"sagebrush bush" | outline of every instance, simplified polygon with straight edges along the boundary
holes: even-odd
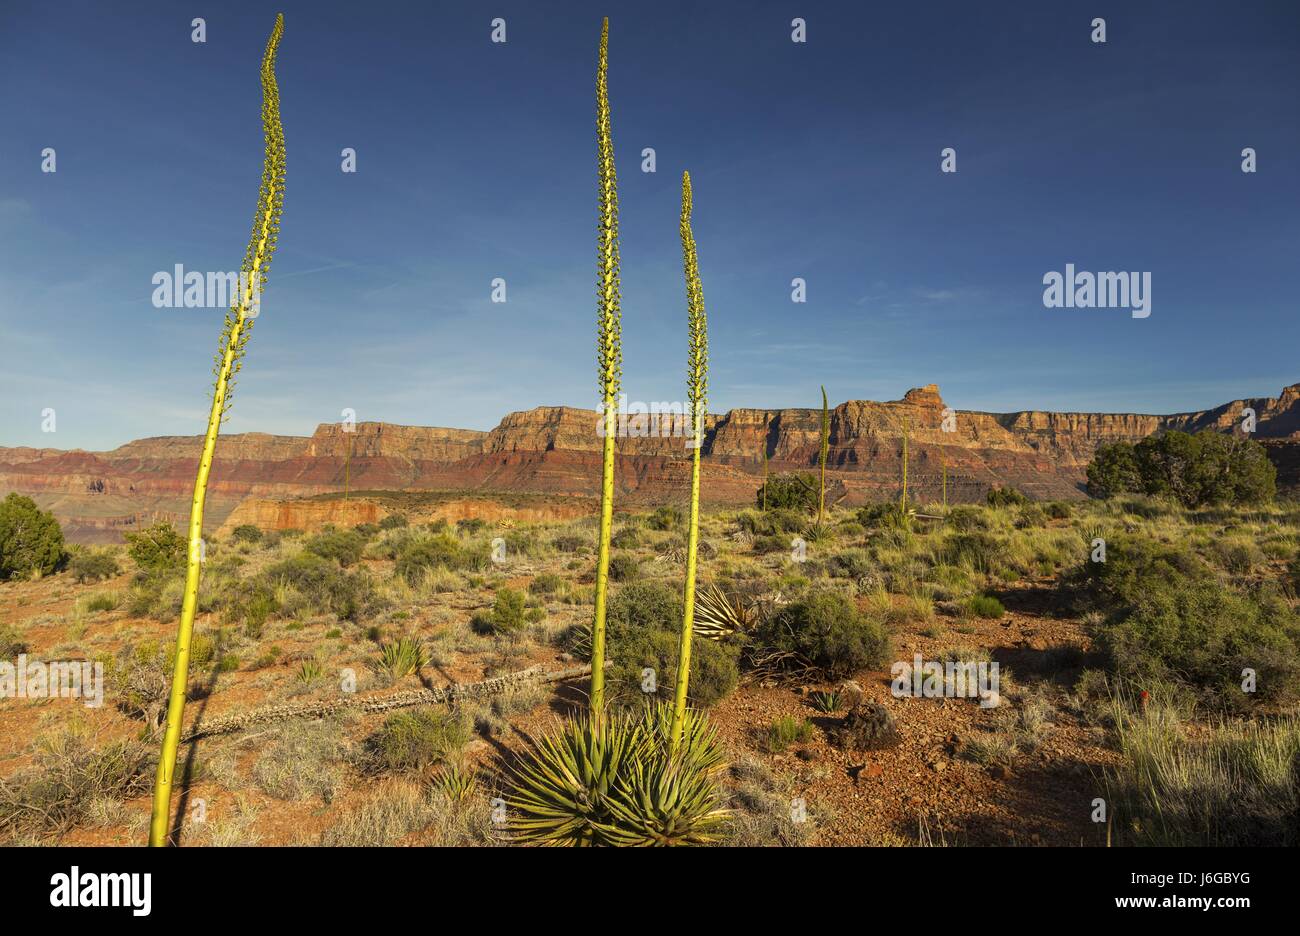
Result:
[[[607,619],[609,649],[614,665],[609,672],[607,685],[613,700],[625,705],[637,705],[648,697],[671,698],[676,673],[683,602],[680,592],[661,584],[646,582],[622,586],[611,599]],[[689,699],[693,705],[706,707],[714,704],[731,691],[738,682],[740,648],[736,642],[707,640],[696,635],[692,642]],[[648,668],[654,670],[653,693],[645,693],[643,671]]]
[[[397,561],[394,569],[395,573],[411,584],[415,584],[426,569],[441,566],[451,570],[465,567],[464,551],[458,542],[450,536],[445,534],[424,538],[409,540],[397,556]]]
[[[539,595],[553,595],[564,587],[566,581],[556,573],[544,573],[535,577],[528,587],[530,594]]]
[[[235,527],[231,533],[231,541],[238,543],[245,543],[254,544],[259,542],[263,539],[263,534],[260,528],[251,524],[242,524]]]
[[[612,535],[610,542],[611,547],[621,549],[634,549],[639,547],[642,543],[642,536],[640,530],[634,527],[629,526],[621,529]]]
[[[1300,621],[1286,603],[1277,598],[1252,600],[1209,578],[1195,581],[1151,583],[1129,609],[1117,612],[1100,630],[1099,643],[1116,673],[1135,681],[1172,679],[1181,681],[1206,691],[1216,702],[1242,708],[1255,699],[1289,701],[1300,696]],[[1242,671],[1248,668],[1257,672],[1255,693],[1242,692]]]
[[[986,494],[986,503],[993,507],[1001,507],[1020,506],[1028,503],[1028,499],[1022,492],[1011,486],[992,487]]]
[[[116,558],[111,550],[107,549],[96,550],[92,549],[83,549],[73,553],[68,563],[68,569],[74,579],[80,584],[92,583],[108,579],[120,574],[121,570]]]
[[[408,519],[405,514],[399,513],[393,513],[386,516],[379,521],[378,526],[380,530],[386,530],[402,528],[408,526]]]
[[[788,606],[762,623],[756,631],[756,640],[763,648],[793,655],[807,664],[835,677],[850,675],[859,670],[878,667],[884,664],[890,652],[891,643],[883,623],[878,618],[865,616],[845,595],[833,592],[819,592]]]
[[[136,740],[119,740],[95,748],[92,738],[83,730],[68,729],[38,738],[32,763],[0,782],[0,833],[30,832],[40,834],[61,833],[83,822],[94,803],[105,800],[120,802],[148,791],[151,766],[149,751]]]
[[[634,581],[640,577],[641,571],[640,563],[635,556],[624,554],[619,554],[612,557],[609,564],[609,577],[612,581],[621,583]]]
[[[660,531],[671,531],[679,529],[683,526],[685,520],[682,510],[674,505],[664,505],[657,508],[647,521],[647,525],[650,529]]]
[[[11,492],[0,504],[0,580],[18,577],[44,576],[53,572],[65,561],[64,537],[58,523],[50,511],[42,511],[32,499]]]
[[[342,620],[358,621],[379,608],[379,603],[370,577],[363,571],[349,573],[341,570],[335,563],[314,554],[304,552],[271,565],[261,574],[261,581],[273,589],[277,586],[291,586],[308,603],[311,610],[333,613]]]
[[[356,564],[360,559],[366,544],[366,538],[354,530],[326,530],[308,539],[304,544],[304,549],[308,552],[323,558],[335,560],[341,566],[346,567]]]

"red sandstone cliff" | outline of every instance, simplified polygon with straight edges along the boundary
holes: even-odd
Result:
[[[978,498],[994,484],[1012,484],[1039,498],[1080,497],[1085,466],[1099,444],[1120,439],[1135,440],[1166,429],[1229,431],[1239,425],[1245,406],[1256,410],[1257,437],[1266,442],[1285,484],[1295,484],[1300,471],[1300,383],[1284,388],[1279,398],[1239,400],[1206,411],[1168,415],[1020,412],[1002,414],[948,410],[936,385],[911,390],[898,402],[847,401],[831,412],[830,467],[852,503],[894,493],[901,473],[901,433],[907,425],[911,441],[910,481],[919,497],[936,497],[945,465],[952,500]],[[360,422],[348,433],[339,424],[321,424],[310,438],[252,433],[226,435],[219,440],[209,493],[213,522],[218,523],[245,497],[290,497],[342,491],[346,472],[352,490],[435,490],[502,491],[591,496],[597,487],[601,441],[595,411],[564,407],[542,407],[509,414],[490,432]],[[186,512],[201,441],[199,437],[159,437],[134,441],[108,452],[0,447],[0,495],[13,490],[35,496],[73,527],[109,532],[156,515],[178,515]],[[715,503],[749,503],[758,483],[762,450],[767,447],[771,472],[812,468],[818,459],[819,409],[739,409],[707,418],[703,449],[705,498]],[[678,418],[651,419],[631,413],[619,440],[618,483],[626,504],[653,503],[683,497],[688,480],[688,450]]]

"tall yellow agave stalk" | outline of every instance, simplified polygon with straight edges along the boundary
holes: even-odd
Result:
[[[255,296],[264,285],[276,244],[283,201],[285,174],[285,151],[274,65],[283,30],[283,14],[278,14],[260,66],[263,95],[262,115],[265,143],[264,169],[250,242],[241,267],[241,283],[238,296],[228,312],[214,363],[215,380],[209,419],[193,495],[188,534],[189,550],[182,609],[161,756],[157,770],[149,840],[150,846],[163,846],[167,843],[172,785],[186,697],[190,647],[200,582],[203,519],[206,489],[219,429],[227,413],[233,389],[233,379],[239,370],[254,318]]]
[[[707,398],[708,344],[706,315],[695,242],[691,225],[693,198],[689,173],[684,171],[682,182],[682,204],[680,224],[687,298],[689,343],[688,360],[688,402],[692,427],[692,457],[691,498],[687,547],[683,626],[680,637],[673,714],[670,732],[670,748],[676,752],[681,739],[686,712],[694,615],[699,527],[700,463]]]
[[[596,714],[604,711],[605,632],[614,488],[615,449],[617,418],[616,410],[622,365],[617,182],[613,148],[607,78],[608,37],[609,23],[606,17],[603,21],[599,49],[597,83],[598,179],[598,374],[603,404],[603,452],[600,530],[595,599],[595,614],[592,630],[590,709]]]

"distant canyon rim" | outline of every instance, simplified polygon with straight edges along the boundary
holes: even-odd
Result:
[[[241,432],[220,437],[209,487],[207,529],[243,519],[269,527],[310,529],[328,523],[366,522],[393,510],[370,492],[421,492],[420,502],[436,515],[546,519],[581,515],[598,492],[601,444],[596,411],[569,407],[540,407],[509,414],[491,431],[408,426],[379,422],[319,425],[310,437]],[[909,435],[909,494],[921,501],[939,501],[945,468],[950,502],[981,500],[991,487],[1010,485],[1039,500],[1084,498],[1085,469],[1098,445],[1119,440],[1134,441],[1165,430],[1240,432],[1247,408],[1255,413],[1255,438],[1265,446],[1278,471],[1279,490],[1300,488],[1300,387],[1300,382],[1283,388],[1278,397],[1239,399],[1202,411],[1166,415],[1028,411],[997,413],[949,409],[935,384],[909,390],[899,401],[848,400],[831,409],[828,478],[836,501],[849,506],[897,496],[901,484],[903,428]],[[52,510],[73,542],[117,542],[123,533],[160,519],[182,521],[187,515],[202,440],[198,435],[138,439],[107,452],[0,446],[0,495],[21,492]],[[742,409],[706,417],[702,449],[702,497],[709,506],[752,505],[762,478],[762,455],[766,448],[771,473],[815,470],[820,442],[820,409]],[[691,451],[678,433],[621,434],[617,441],[617,506],[641,509],[687,501]],[[334,502],[345,490],[355,495],[344,504]]]

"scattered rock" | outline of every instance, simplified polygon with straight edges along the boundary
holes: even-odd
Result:
[[[813,749],[804,747],[797,750],[795,755],[801,760],[806,762],[818,760],[819,756],[818,752]]]
[[[1007,780],[1012,777],[1012,773],[1010,769],[1004,765],[1000,764],[993,764],[989,770],[989,774],[993,779],[1001,781]]]
[[[842,682],[837,686],[835,691],[838,695],[841,703],[844,708],[851,710],[855,709],[863,701],[865,693],[861,685],[853,680],[847,680]]]
[[[873,702],[862,702],[848,713],[837,726],[832,727],[829,732],[832,742],[847,750],[870,750],[888,747],[898,743],[899,737],[893,717],[884,706]]]

